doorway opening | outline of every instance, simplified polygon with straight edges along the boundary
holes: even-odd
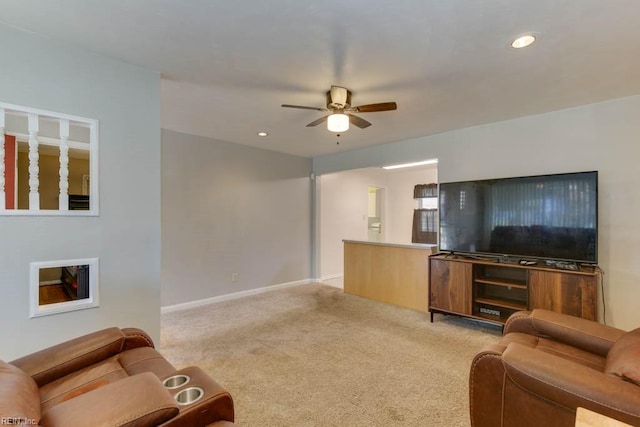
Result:
[[[368,216],[367,220],[368,234],[368,241],[381,242],[385,241],[384,234],[386,227],[383,227],[384,219],[384,188],[376,187],[368,187]]]

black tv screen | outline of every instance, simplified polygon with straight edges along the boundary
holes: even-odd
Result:
[[[446,183],[439,184],[439,211],[440,251],[474,253],[529,258],[559,260],[586,263],[597,263],[597,189],[598,177],[596,171],[586,172]]]

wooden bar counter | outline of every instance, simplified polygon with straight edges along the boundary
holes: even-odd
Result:
[[[344,240],[344,292],[350,294],[359,296],[423,312],[428,314],[428,258],[436,249],[436,245],[418,244],[401,244]]]

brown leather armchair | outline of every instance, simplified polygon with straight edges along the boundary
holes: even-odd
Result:
[[[582,407],[635,426],[640,426],[640,328],[628,332],[591,321],[550,311],[537,309],[530,312],[515,312],[506,322],[503,336],[499,342],[487,346],[474,357],[470,372],[470,407],[471,423],[473,427],[525,426],[574,426],[577,407]]]
[[[0,419],[1,424],[39,425],[44,427],[67,426],[219,426],[231,425],[234,419],[233,401],[229,393],[197,366],[177,370],[154,349],[153,342],[144,331],[133,328],[118,329],[114,327],[95,332],[40,351],[8,363],[0,361]]]

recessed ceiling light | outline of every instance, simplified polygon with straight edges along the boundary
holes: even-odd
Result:
[[[517,49],[522,48],[529,46],[535,42],[536,38],[532,35],[524,35],[514,40],[511,44],[512,47]]]
[[[257,135],[261,137],[265,137],[268,136],[268,133],[263,131],[259,132],[257,132]]]

